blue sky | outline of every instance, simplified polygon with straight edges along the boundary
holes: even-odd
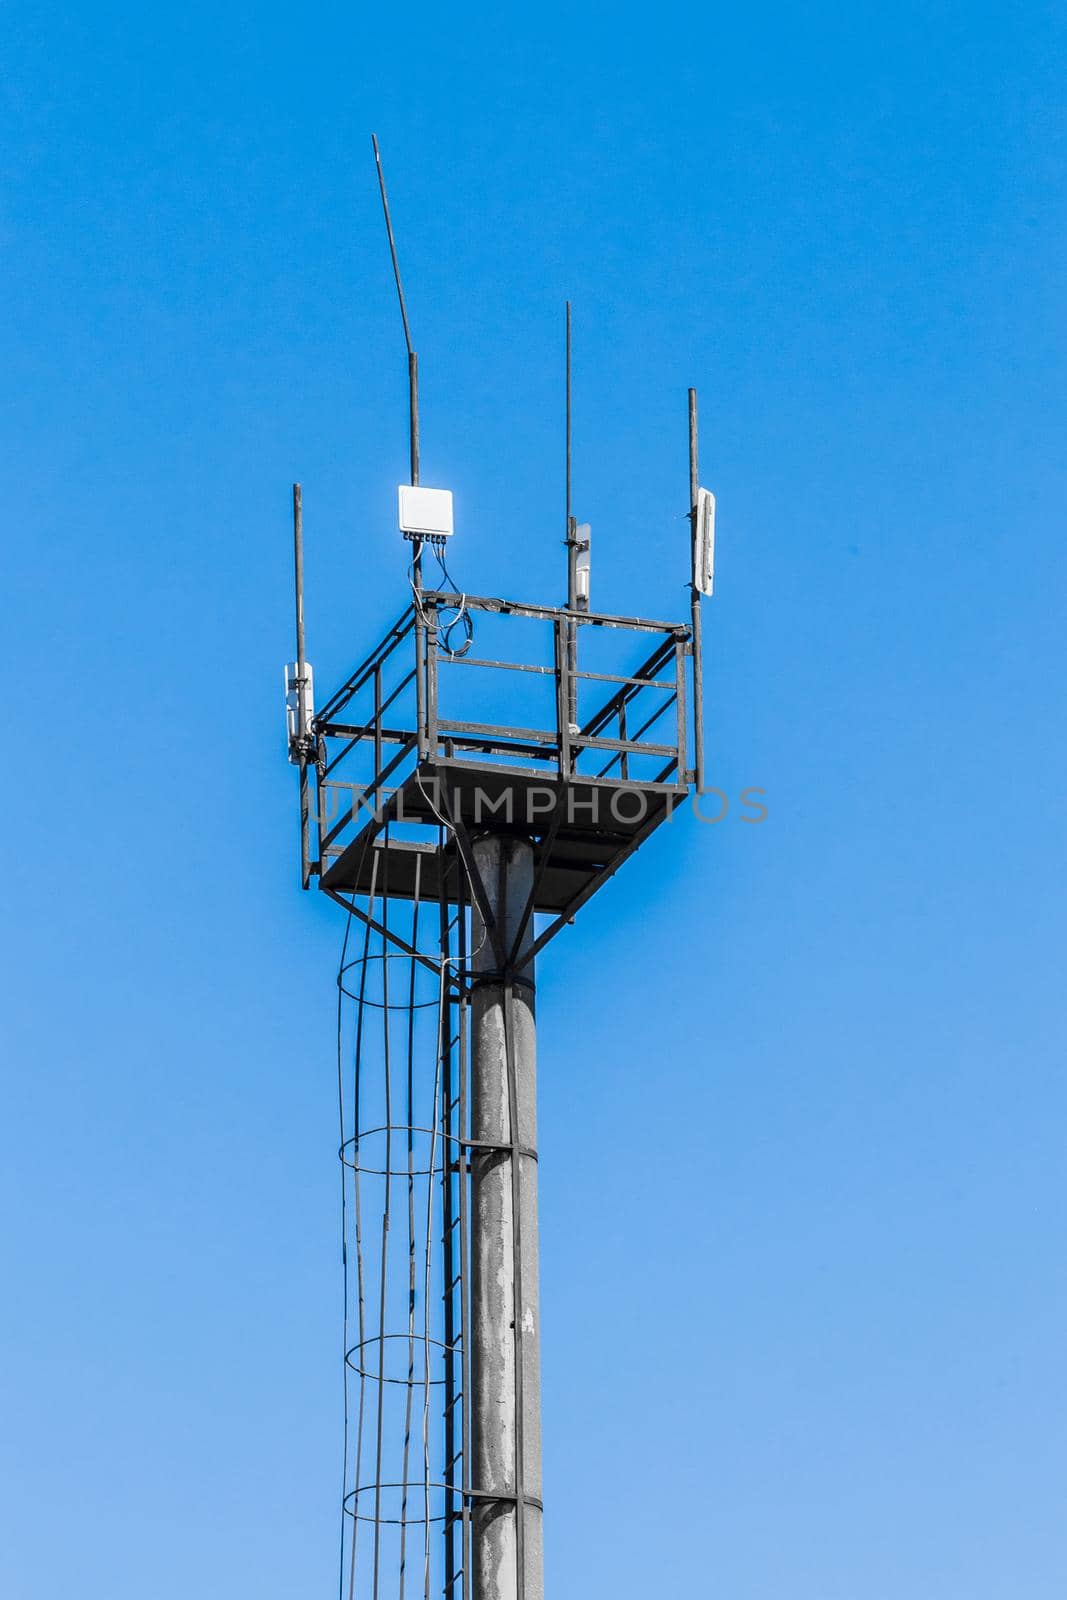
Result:
[[[1063,843],[1064,19],[1047,5],[660,6],[383,9],[16,4],[6,14],[2,203],[7,708],[3,1309],[0,1585],[18,1600],[300,1597],[333,1593],[341,1411],[332,987],[341,919],[297,888],[294,776],[284,761],[279,678],[291,649],[289,483],[304,482],[310,650],[320,685],[340,677],[404,601],[392,497],[405,469],[404,362],[369,148],[381,137],[423,375],[423,476],[456,489],[459,581],[483,592],[560,599],[562,306],[575,302],[575,501],[596,532],[596,603],[657,616],[684,612],[685,386],[700,388],[703,477],[719,494],[718,590],[707,614],[709,776],[728,793],[764,786],[768,821],[664,830],[540,964],[547,1579],[554,1600],[670,1594],[760,1600],[1057,1600],[1067,1580],[1064,1528]]]

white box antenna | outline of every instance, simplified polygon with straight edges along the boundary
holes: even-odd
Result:
[[[453,533],[453,496],[450,490],[401,484],[398,488],[398,506],[399,528],[406,538],[435,540],[450,537]]]
[[[304,661],[302,677],[299,664],[295,662],[287,664],[285,672],[287,736],[290,762],[297,763],[301,760],[301,749],[306,749],[311,742],[312,730],[311,726],[314,715],[314,687],[313,670],[310,662]]]
[[[709,596],[713,595],[715,540],[715,495],[710,491],[700,487],[697,494],[695,539],[694,544],[694,584],[701,593]]]
[[[588,606],[590,595],[591,565],[591,524],[579,524],[575,530],[576,549],[575,554],[575,583],[577,600]]]

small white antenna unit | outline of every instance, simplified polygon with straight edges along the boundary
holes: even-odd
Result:
[[[453,496],[450,490],[429,488],[402,483],[398,488],[398,517],[400,530],[406,538],[435,540],[450,537],[454,533],[453,514]]]
[[[299,662],[287,663],[285,674],[287,733],[290,763],[300,763],[302,748],[306,752],[311,742],[312,731],[311,726],[314,713],[314,689],[313,670],[311,664],[305,660],[302,674]]]
[[[590,595],[591,563],[591,524],[579,524],[575,530],[576,549],[575,554],[575,575],[576,599],[588,606]]]
[[[714,493],[701,487],[697,493],[694,556],[694,583],[699,592],[710,597],[713,593],[715,541],[715,517],[716,503]]]

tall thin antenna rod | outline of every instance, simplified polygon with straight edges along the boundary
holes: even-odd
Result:
[[[566,301],[565,407],[566,421],[566,521],[568,538],[570,533],[570,523],[572,511],[572,330],[571,303]]]
[[[575,522],[572,513],[572,317],[571,302],[566,301],[565,375],[566,495],[566,543],[568,555],[568,609],[575,609],[577,597]]]
[[[372,134],[372,141],[392,263],[399,302],[408,357],[409,395],[410,482],[417,486],[419,479],[418,356],[413,348],[388,201],[383,169],[377,137]],[[421,557],[417,552],[415,560],[416,574],[420,568]]]
[[[691,536],[691,610],[693,665],[694,764],[694,779],[698,793],[703,792],[704,774],[702,683],[702,637],[700,596],[697,567],[698,502],[699,488],[697,390],[691,387],[688,391],[690,516]]]
[[[413,354],[413,350],[394,237],[380,152],[376,135],[372,135],[372,140],[392,262],[403,324],[406,345],[409,356]]]
[[[300,681],[299,693],[303,701],[303,679],[305,659],[305,636],[303,606],[303,552],[302,529],[302,491],[300,483],[294,483],[292,488],[293,502],[294,552],[296,635],[296,654],[298,674]]]
[[[419,432],[418,379],[418,358],[416,352],[410,352],[408,357],[409,375],[409,429],[410,451],[410,478],[412,485],[419,485],[419,453],[420,449]]]
[[[305,891],[310,885],[310,819],[308,777],[309,753],[311,742],[308,736],[310,722],[308,688],[309,669],[306,662],[303,598],[302,490],[300,483],[294,483],[292,489],[293,515],[296,639],[296,682],[297,704],[296,728],[300,778],[302,884]]]

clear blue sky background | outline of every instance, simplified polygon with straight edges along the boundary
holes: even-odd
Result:
[[[747,1600],[1060,1600],[1067,1585],[1063,1131],[1064,14],[1042,4],[722,5],[344,8],[16,4],[6,14],[2,200],[6,705],[3,1167],[0,1585],[11,1600],[301,1600],[334,1592],[340,1408],[332,983],[341,919],[297,887],[295,780],[284,758],[279,678],[291,648],[289,482],[305,483],[310,646],[321,685],[342,674],[404,600],[392,496],[405,468],[405,369],[368,141],[382,138],[424,380],[424,473],[461,499],[456,576],[483,591],[560,598],[562,301],[576,303],[576,509],[596,527],[598,604],[671,616],[684,608],[685,386],[701,389],[704,477],[720,495],[720,560],[707,637],[711,778],[727,791],[765,786],[769,820],[664,831],[544,959],[541,994],[546,1495],[551,1600],[701,1595]]]

